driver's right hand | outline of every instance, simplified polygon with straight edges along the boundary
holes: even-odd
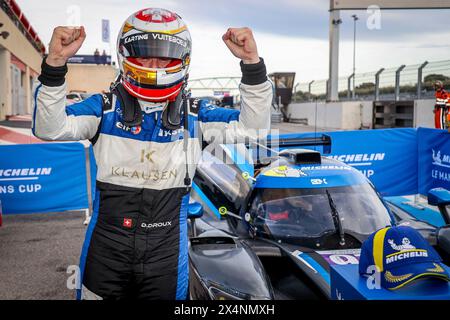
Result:
[[[51,66],[56,67],[60,67],[65,65],[69,59],[75,55],[81,47],[86,37],[86,35],[84,27],[69,27],[61,26],[55,28],[53,32],[51,40],[49,46],[49,53],[46,59],[46,63]]]

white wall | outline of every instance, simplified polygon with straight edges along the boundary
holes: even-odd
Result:
[[[361,101],[360,103],[362,106],[363,113],[362,116],[362,127],[365,129],[372,129],[373,127],[373,101]]]
[[[328,103],[322,102],[317,102],[317,126],[319,127],[333,129],[356,130],[362,127],[371,127],[372,121],[372,110],[370,102],[362,102],[356,101],[354,102],[332,102]],[[301,103],[291,104],[288,108],[288,114],[294,119],[307,119],[309,125],[315,125],[316,121],[316,102],[310,103]]]
[[[321,102],[317,102],[317,126],[327,129],[354,130],[362,129],[369,129],[373,127],[373,101],[354,101],[350,102],[329,102],[331,103]],[[434,127],[434,116],[433,112],[434,104],[434,100],[417,100],[415,103],[415,116],[414,123],[415,127]],[[292,119],[306,119],[309,125],[315,125],[316,121],[316,102],[309,102],[307,103],[295,103],[288,106],[288,113]]]

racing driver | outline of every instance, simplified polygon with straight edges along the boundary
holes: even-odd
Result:
[[[39,86],[36,90],[33,123],[33,135],[46,140],[91,140],[98,168],[93,215],[87,231],[80,262],[82,284],[77,293],[78,299],[134,299],[183,300],[188,298],[188,260],[187,213],[189,202],[189,192],[201,151],[202,142],[235,142],[244,139],[258,139],[267,136],[270,125],[270,111],[272,99],[272,86],[268,80],[264,61],[259,56],[254,38],[249,28],[229,28],[222,38],[231,53],[241,60],[242,79],[240,87],[241,99],[241,111],[221,108],[190,98],[186,88],[191,55],[191,37],[186,25],[178,14],[162,9],[149,8],[131,15],[120,30],[117,44],[120,75],[107,94],[93,96],[87,100],[65,107],[67,62],[81,47],[86,36],[84,28],[56,27],[49,46],[49,55],[43,60]]]

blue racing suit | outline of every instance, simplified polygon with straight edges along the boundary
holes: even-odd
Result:
[[[98,170],[93,215],[87,231],[80,261],[82,286],[77,298],[92,299],[122,299],[127,298],[172,300],[187,298],[188,286],[188,257],[187,210],[189,202],[189,190],[185,184],[186,171],[193,177],[202,152],[201,137],[207,142],[216,141],[235,142],[243,138],[250,139],[265,138],[270,127],[272,92],[272,86],[267,78],[265,65],[263,59],[257,64],[245,65],[241,63],[243,75],[240,87],[241,101],[241,110],[225,109],[200,101],[189,106],[189,138],[186,159],[183,130],[168,130],[163,126],[162,113],[168,104],[139,101],[143,116],[142,126],[128,127],[122,123],[123,107],[115,95],[110,95],[111,101],[104,95],[95,95],[82,102],[66,106],[66,89],[65,77],[67,66],[58,68],[52,67],[43,62],[39,85],[36,90],[33,119],[33,132],[36,137],[46,140],[64,140],[73,141],[93,139],[95,156]]]

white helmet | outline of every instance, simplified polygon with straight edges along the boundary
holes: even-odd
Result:
[[[171,101],[175,100],[188,76],[192,44],[191,37],[186,25],[177,14],[164,9],[154,8],[148,8],[135,13],[128,18],[119,33],[117,45],[118,51],[118,61],[122,77],[122,84],[129,93],[139,99],[150,101]],[[137,58],[160,58],[171,59],[170,63],[164,68],[148,68],[139,63]]]

